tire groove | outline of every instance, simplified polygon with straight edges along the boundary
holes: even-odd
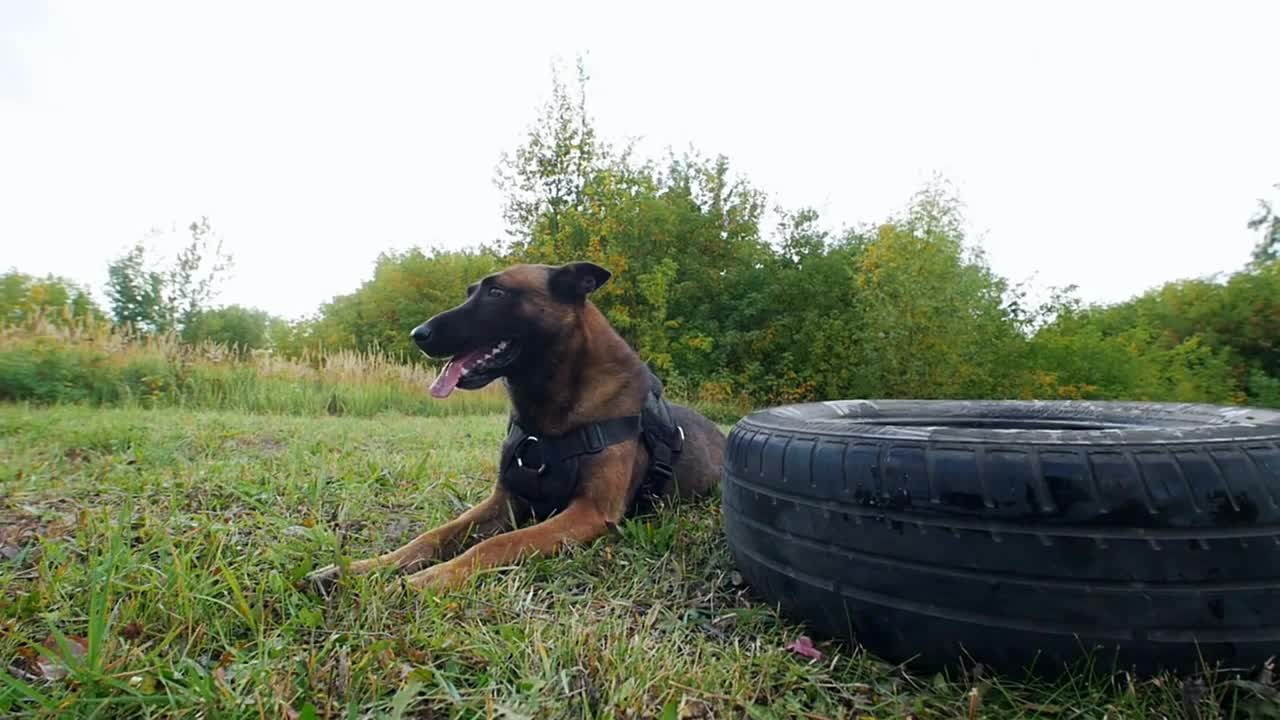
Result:
[[[764,478],[764,451],[769,445],[769,433],[760,430],[760,434],[765,437],[761,443],[760,441],[760,462],[759,466],[760,470],[760,477]]]
[[[808,486],[812,488],[816,486],[816,477],[814,471],[814,463],[815,455],[819,446],[819,440],[814,438],[810,448],[808,459],[808,470],[807,468]]]
[[[1223,470],[1218,460],[1211,451],[1205,451],[1205,455],[1209,461],[1209,465],[1213,468],[1222,489],[1225,494],[1232,509],[1235,513],[1239,513],[1240,509],[1229,482],[1226,474]]]
[[[876,460],[876,466],[874,475],[875,487],[874,496],[878,498],[885,498],[886,489],[887,461],[891,443],[883,442],[878,445]]]
[[[1088,450],[1083,450],[1080,454],[1083,460],[1083,466],[1086,470],[1089,487],[1094,500],[1098,507],[1100,512],[1105,513],[1110,512],[1110,508],[1103,498],[1100,485],[1093,462],[1092,455]]]
[[[779,478],[782,484],[787,485],[789,484],[787,473],[787,463],[789,451],[789,447],[794,437],[787,434],[781,448],[780,457],[780,465]]]
[[[1151,538],[1173,541],[1267,537],[1280,535],[1280,525],[1257,525],[1248,527],[1198,528],[1184,530],[1179,528],[1119,528],[1071,525],[1022,525],[999,520],[971,521],[953,519],[943,522],[928,517],[879,508],[874,509],[800,496],[753,483],[731,475],[729,480],[752,492],[820,510],[827,509],[831,511],[866,517],[880,517],[901,522],[919,523],[939,528],[1030,535],[1039,535],[1145,541]]]
[[[1203,510],[1198,500],[1196,491],[1190,480],[1180,459],[1177,452],[1166,448],[1165,451],[1169,456],[1175,471],[1186,487],[1187,495],[1191,507],[1196,514],[1203,514]]]
[[[851,495],[849,483],[847,461],[849,450],[849,445],[848,441],[841,441],[841,476],[843,483],[843,495]]]
[[[936,462],[937,448],[931,443],[927,443],[923,450],[925,461],[925,477],[927,488],[927,494],[929,503],[935,505],[941,505],[941,500],[936,490],[935,476],[936,472]]]
[[[1123,452],[1127,465],[1134,474],[1143,496],[1143,500],[1146,506],[1148,513],[1154,516],[1159,514],[1151,488],[1149,480],[1140,463],[1138,463],[1136,455],[1133,450],[1126,450]]]
[[[989,627],[1001,628],[1041,634],[1051,634],[1111,639],[1118,641],[1130,641],[1134,639],[1133,631],[1119,628],[1105,628],[1094,625],[1077,626],[1068,624],[1045,621],[1017,621],[1002,615],[995,615],[955,609],[869,591],[858,590],[780,565],[747,548],[739,547],[739,551],[759,564],[775,572],[807,585],[863,602],[945,620]]]
[[[990,509],[995,508],[995,504],[991,494],[986,471],[986,455],[985,448],[980,447],[973,450],[974,456],[975,469],[981,494],[982,504],[984,508]]]
[[[732,521],[742,523],[754,529],[816,550],[844,556],[853,560],[903,568],[949,577],[986,582],[1009,583],[1087,592],[1128,593],[1205,593],[1266,590],[1280,590],[1280,580],[1265,580],[1229,583],[1156,583],[1137,581],[1099,580],[1074,580],[1012,572],[986,573],[943,565],[903,559],[836,546],[818,540],[768,526],[746,517],[744,509],[726,502],[737,514]]]
[[[1272,510],[1280,508],[1280,504],[1278,504],[1274,488],[1271,484],[1267,482],[1266,474],[1248,447],[1243,447],[1242,452],[1248,463],[1251,469],[1251,473],[1254,481],[1264,491],[1270,502]]]
[[[1058,512],[1058,507],[1052,496],[1044,474],[1043,464],[1038,447],[1032,447],[1028,453],[1031,475],[1033,479],[1041,506],[1041,511],[1047,514],[1053,514]]]

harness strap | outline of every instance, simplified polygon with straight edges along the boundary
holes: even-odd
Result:
[[[544,458],[542,462],[546,464],[587,454],[595,454],[607,447],[635,437],[639,434],[641,426],[641,415],[611,418],[607,420],[585,425],[558,436],[539,436],[528,432],[512,419],[508,431],[517,431],[523,436],[522,445],[532,442],[533,447],[527,450],[538,449]],[[522,447],[516,450],[516,459],[526,467],[532,458],[527,459],[521,452],[526,449]]]
[[[684,447],[684,432],[672,416],[670,406],[662,396],[662,385],[656,376],[650,373],[650,389],[640,415],[622,416],[584,425],[557,436],[540,436],[520,426],[513,417],[509,421],[507,439],[504,444],[500,473],[501,482],[514,494],[529,504],[537,516],[544,517],[564,507],[574,495],[579,480],[578,460],[581,456],[598,453],[610,446],[638,437],[645,445],[650,457],[646,470],[628,503],[633,512],[659,495],[675,478],[674,466]]]
[[[500,477],[507,488],[530,505],[537,516],[544,517],[563,506],[574,494],[578,481],[578,457],[598,453],[610,446],[637,437],[640,433],[641,419],[639,415],[618,417],[582,426],[558,436],[541,436],[529,433],[511,418]]]
[[[669,404],[661,397],[662,386],[655,376],[651,376],[653,390],[646,399],[642,416],[642,437],[650,456],[648,469],[631,503],[633,507],[639,502],[651,497],[660,495],[662,491],[675,478],[674,465],[683,448],[684,432],[671,416]]]

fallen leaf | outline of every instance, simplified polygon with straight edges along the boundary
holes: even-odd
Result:
[[[76,658],[81,658],[88,654],[88,642],[86,638],[75,636],[64,636],[67,650]],[[45,646],[54,650],[61,650],[61,645],[51,633],[45,640]]]
[[[785,646],[785,648],[800,655],[816,660],[822,660],[824,656],[813,644],[810,638],[803,635]]]
[[[61,680],[69,674],[68,659],[64,652],[77,659],[82,658],[87,654],[87,640],[81,637],[67,636],[65,650],[54,635],[50,634],[42,645],[54,655],[42,654],[35,658],[32,668],[32,674],[41,679],[52,681]]]

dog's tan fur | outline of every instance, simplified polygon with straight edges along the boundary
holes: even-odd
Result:
[[[592,541],[622,520],[647,468],[648,452],[639,438],[608,447],[597,455],[582,457],[577,494],[562,511],[534,525],[512,530],[531,515],[527,507],[497,482],[488,497],[450,522],[426,532],[391,553],[352,563],[346,572],[355,575],[390,566],[409,574],[405,583],[414,588],[454,589],[479,570],[512,564],[532,554],[554,554],[569,544]],[[549,277],[555,266],[517,265],[499,274],[495,281],[520,290],[519,316],[523,322],[537,323],[559,340],[538,352],[548,354],[547,371],[532,378],[507,379],[512,401],[521,418],[533,418],[543,433],[553,436],[594,421],[640,413],[648,388],[648,371],[641,360],[589,300],[574,305],[556,300],[549,290]],[[713,422],[673,402],[671,411],[686,433],[685,448],[675,465],[676,483],[662,491],[665,498],[688,498],[708,493],[717,482],[726,439]],[[312,579],[323,584],[336,580],[339,571],[331,565],[313,574]]]

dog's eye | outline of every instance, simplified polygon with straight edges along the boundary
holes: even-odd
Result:
[[[487,292],[490,297],[496,298],[500,298],[506,295],[506,291],[499,287],[494,286],[489,288]]]

